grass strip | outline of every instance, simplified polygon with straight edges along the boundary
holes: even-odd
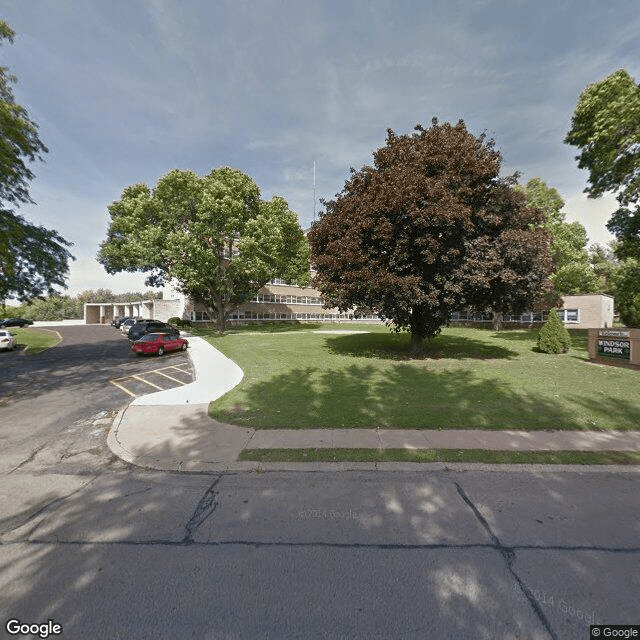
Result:
[[[421,463],[438,462],[446,463],[461,462],[472,462],[492,464],[553,464],[576,465],[633,465],[640,464],[640,452],[612,451],[503,451],[472,449],[380,449],[355,448],[281,448],[277,449],[244,449],[238,459],[243,461],[272,462],[417,462]]]
[[[26,329],[22,328],[14,328],[10,328],[11,333],[15,335],[17,349],[24,349],[30,355],[34,355],[54,346],[58,344],[61,340],[60,336],[57,332],[48,330],[42,330],[31,328]]]

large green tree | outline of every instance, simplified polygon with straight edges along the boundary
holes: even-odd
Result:
[[[11,87],[16,80],[5,67],[0,67],[0,300],[10,299],[27,300],[45,294],[53,294],[57,287],[65,287],[69,260],[73,258],[67,249],[71,245],[55,231],[31,224],[8,207],[32,202],[27,186],[34,176],[27,163],[41,158],[48,150],[39,139],[37,126],[29,117],[25,108],[16,103]],[[4,39],[12,43],[15,34],[4,21],[0,21],[0,45]]]
[[[565,204],[565,202],[556,189],[547,185],[540,177],[534,177],[528,181],[526,185],[517,185],[514,189],[524,192],[527,197],[527,201],[529,206],[539,209],[544,215],[544,225],[550,225],[564,222],[565,216],[562,210]]]
[[[587,249],[587,235],[584,226],[578,222],[566,223],[563,209],[565,202],[555,188],[549,187],[541,178],[531,178],[524,187],[519,185],[515,188],[525,193],[529,206],[537,208],[544,213],[545,220],[542,225],[552,236],[550,252],[554,265],[554,272],[549,276],[555,287],[549,301],[554,302],[558,297],[568,294],[593,293],[599,291],[604,285],[592,267]]]
[[[615,255],[616,244],[613,242],[608,245],[602,245],[598,243],[592,244],[589,248],[589,259],[593,269],[596,274],[601,280],[603,293],[613,294],[611,282],[621,263]]]
[[[640,327],[640,260],[627,257],[613,274],[611,282],[616,305],[621,321],[628,327]]]
[[[57,287],[66,288],[66,277],[68,273],[68,262],[72,257],[67,248],[70,244],[56,232],[41,226],[33,225],[11,211],[0,209],[0,300],[13,299],[25,301],[38,297],[55,294]]]
[[[157,286],[171,280],[176,281],[181,291],[205,306],[211,316],[217,320],[219,330],[224,331],[227,318],[239,305],[249,300],[270,280],[277,277],[302,284],[309,282],[309,246],[296,217],[283,198],[276,196],[269,201],[261,201],[259,188],[251,178],[240,171],[229,168],[217,168],[203,178],[190,171],[173,170],[160,179],[152,191],[145,183],[126,187],[121,198],[109,207],[111,219],[107,240],[102,243],[98,258],[108,272],[131,271],[148,272],[147,284]]]
[[[541,211],[526,206],[526,197],[513,189],[517,176],[500,178],[501,156],[484,134],[477,137],[468,132],[464,122],[439,124],[434,117],[430,129],[418,125],[413,135],[397,135],[389,129],[385,146],[373,153],[374,164],[353,172],[334,201],[324,202],[325,210],[309,232],[313,263],[317,271],[315,282],[327,304],[345,310],[353,307],[374,309],[397,330],[410,330],[413,353],[421,352],[424,338],[436,335],[457,309],[470,308],[479,311],[519,312],[527,308],[544,285],[552,264],[548,253],[549,235],[539,226],[545,220]]]
[[[601,81],[589,86],[581,93],[572,120],[571,130],[566,135],[565,142],[579,148],[582,152],[576,157],[579,167],[589,170],[589,186],[585,191],[592,197],[598,197],[607,192],[616,193],[620,207],[612,216],[606,226],[618,239],[618,257],[640,257],[640,87],[625,69],[620,69]]]

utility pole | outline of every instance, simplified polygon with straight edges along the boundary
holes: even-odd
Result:
[[[314,159],[313,166],[313,221],[315,224],[316,214],[316,164]]]

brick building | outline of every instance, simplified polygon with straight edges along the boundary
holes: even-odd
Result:
[[[280,280],[274,280],[263,287],[252,300],[244,304],[230,315],[228,322],[232,324],[268,321],[328,322],[379,321],[378,316],[372,313],[340,312],[336,309],[324,309],[320,292],[313,288],[287,284]],[[213,322],[202,305],[195,304],[186,296],[170,286],[163,288],[163,300],[145,300],[128,303],[85,303],[85,324],[109,323],[116,316],[141,317],[166,321],[172,317],[179,317],[197,324],[205,324]],[[564,295],[562,308],[558,310],[559,317],[567,327],[579,329],[613,327],[614,301],[611,296],[603,294]],[[535,311],[516,315],[503,315],[503,327],[534,327],[546,321],[549,312]],[[470,314],[462,311],[453,314],[451,320],[452,325],[491,326],[492,320],[490,315]]]

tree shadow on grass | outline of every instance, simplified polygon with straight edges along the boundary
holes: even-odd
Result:
[[[487,360],[492,359],[507,359],[518,357],[518,353],[502,346],[464,336],[446,334],[424,341],[424,354],[419,357],[412,356],[410,352],[410,335],[405,333],[394,334],[371,333],[373,334],[357,334],[326,338],[327,349],[334,354],[349,356],[395,360],[432,359],[452,359],[456,360],[471,359]]]
[[[408,364],[399,363],[383,373],[377,366],[354,364],[338,371],[320,370],[314,367],[298,368],[265,381],[253,383],[245,382],[241,389],[211,404],[210,415],[219,421],[257,428],[395,428],[442,429],[588,430],[614,422],[622,428],[633,429],[640,425],[640,404],[632,402],[621,403],[614,399],[603,397],[595,401],[577,394],[572,397],[560,399],[539,393],[512,389],[507,382],[497,379],[480,379],[471,369],[434,371]]]

